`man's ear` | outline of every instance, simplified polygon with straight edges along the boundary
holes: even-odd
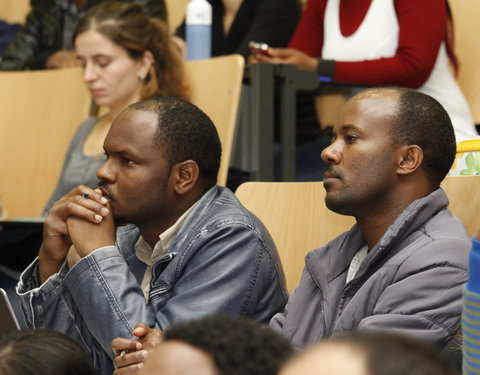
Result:
[[[195,161],[191,160],[187,160],[177,164],[173,168],[174,183],[175,183],[174,187],[177,194],[184,194],[190,191],[196,184],[198,180],[199,176],[199,168]]]
[[[403,175],[407,175],[412,173],[416,171],[422,164],[424,156],[423,151],[419,146],[415,145],[409,145],[407,146],[402,146],[400,152],[400,158],[397,167],[397,174]]]

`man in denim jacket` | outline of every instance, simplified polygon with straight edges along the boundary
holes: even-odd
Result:
[[[17,288],[27,324],[32,327],[48,327],[64,332],[79,341],[91,355],[102,374],[113,373],[111,342],[114,337],[130,337],[135,324],[141,321],[162,331],[173,323],[221,312],[230,315],[243,315],[265,323],[286,304],[283,274],[275,247],[267,231],[257,218],[245,209],[228,189],[215,185],[220,162],[221,146],[214,126],[206,115],[193,105],[178,98],[154,98],[130,106],[114,121],[104,143],[107,160],[98,170],[99,188],[93,190],[84,186],[77,187],[53,206],[45,222],[43,243],[38,258],[22,275]]]

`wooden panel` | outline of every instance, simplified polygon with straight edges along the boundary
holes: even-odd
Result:
[[[80,68],[75,69],[16,72],[0,72],[0,193],[10,219],[18,217],[38,217],[52,192],[57,181],[67,147],[77,127],[88,115],[90,104],[90,96],[83,82]]]
[[[287,287],[290,292],[298,285],[304,265],[304,259],[307,252],[323,245],[342,233],[350,229],[355,222],[354,217],[339,215],[329,210],[324,204],[325,192],[322,182],[275,183],[249,182],[241,185],[237,190],[236,194],[240,201],[265,224],[276,244],[287,279]]]
[[[222,159],[218,179],[218,185],[225,185],[228,173],[239,104],[244,65],[244,59],[239,55],[228,55],[204,60],[190,61],[186,62],[186,72],[191,89],[191,101],[205,112],[211,118],[217,129],[222,146]]]
[[[190,0],[165,0],[166,2],[168,12],[169,26],[171,32],[174,32],[176,29],[182,22],[185,16],[185,11],[186,7]]]
[[[452,213],[460,219],[465,226],[470,236],[475,235],[480,229],[480,175],[474,175],[470,176],[449,176],[442,182],[442,187],[446,192],[450,202],[449,207]]]
[[[12,23],[24,23],[26,16],[30,10],[30,0],[0,0],[0,19]]]
[[[480,24],[477,17],[480,13],[480,1],[476,0],[450,0],[449,3],[453,13],[455,37],[455,51],[460,63],[460,71],[457,78],[461,88],[468,101],[476,124],[480,124],[480,50],[477,39],[480,32]]]

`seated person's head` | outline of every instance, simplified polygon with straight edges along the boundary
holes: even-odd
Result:
[[[388,206],[399,197],[405,198],[405,192],[409,192],[407,200],[412,201],[429,194],[437,188],[452,166],[456,150],[455,136],[450,118],[442,106],[433,98],[417,91],[394,87],[369,89],[358,94],[346,103],[333,130],[332,144],[322,151],[322,158],[327,164],[325,174],[324,185],[327,192],[326,203],[329,208],[338,213],[356,216],[382,202]]]
[[[167,375],[254,375],[275,375],[293,351],[285,339],[266,327],[245,318],[232,318],[221,316],[213,316],[196,321],[179,324],[170,328],[165,331],[165,341],[154,351],[145,364],[141,374],[146,375],[162,374]]]
[[[441,358],[439,353],[433,346],[409,337],[392,333],[380,332],[364,332],[350,333],[314,344],[288,362],[278,375],[411,375],[452,375],[448,368],[448,364]]]
[[[188,208],[215,184],[220,164],[221,146],[216,129],[209,117],[193,104],[178,98],[156,97],[129,106],[115,119],[105,140],[104,147],[108,160],[96,171],[104,194],[109,200],[117,220],[139,225],[143,220],[161,215],[168,215],[179,210]]]
[[[61,333],[55,331],[44,329],[37,329],[33,330],[19,330],[0,335],[0,373],[11,375],[35,375],[39,374],[52,375],[92,375],[96,374],[90,358],[80,345],[69,337]]]
[[[76,53],[83,64],[85,82],[98,106],[125,108],[129,104],[156,95],[186,97],[182,61],[171,41],[167,25],[158,19],[150,18],[144,11],[142,6],[133,2],[114,2],[106,1],[90,9],[79,22],[74,32],[73,39]]]

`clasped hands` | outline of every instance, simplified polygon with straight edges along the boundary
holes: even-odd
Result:
[[[137,374],[143,366],[143,364],[148,357],[152,350],[156,348],[163,340],[163,335],[162,331],[148,327],[145,323],[137,323],[132,333],[138,339],[115,338],[112,342],[112,349],[115,354],[114,365],[116,369],[112,375],[116,375]]]
[[[115,245],[115,226],[112,212],[107,199],[102,194],[101,189],[94,189],[81,185],[71,191],[52,206],[44,223],[43,240],[39,255],[40,281],[45,281],[49,276],[58,271],[66,258],[69,251],[75,253],[72,258],[82,258],[100,247]],[[72,244],[74,249],[70,250]]]

